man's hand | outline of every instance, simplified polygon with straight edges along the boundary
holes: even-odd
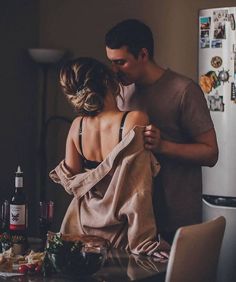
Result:
[[[146,126],[144,130],[144,144],[145,148],[150,150],[155,153],[159,152],[161,144],[160,130],[156,127],[154,125],[150,124],[151,125]]]
[[[173,158],[177,160],[190,162],[198,165],[211,167],[215,165],[218,159],[218,149],[215,131],[214,128],[197,136],[193,137],[192,142],[188,143],[177,143],[164,139],[166,140],[161,139],[160,134],[160,130],[153,125],[148,125],[144,130],[144,144],[145,148],[150,150],[154,153],[158,153],[167,156],[165,157]]]

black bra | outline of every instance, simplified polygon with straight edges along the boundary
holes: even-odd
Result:
[[[85,117],[82,117],[80,121],[79,136],[79,145],[84,164],[84,168],[88,169],[92,169],[97,167],[101,162],[94,161],[90,160],[87,160],[84,156],[82,146],[82,137],[83,119]],[[125,112],[121,120],[120,128],[119,133],[119,143],[122,139],[122,136],[124,125],[125,120],[127,115],[129,112],[128,110],[127,112]]]

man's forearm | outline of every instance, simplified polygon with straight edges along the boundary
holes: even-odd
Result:
[[[174,158],[185,161],[189,161],[203,166],[207,166],[211,167],[215,165],[218,159],[218,149],[213,146],[208,145],[199,143],[191,144],[182,144],[170,142],[171,141],[162,140],[159,147],[156,151],[155,153],[162,154],[168,157],[173,158]]]

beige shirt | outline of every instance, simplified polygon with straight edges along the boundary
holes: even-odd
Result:
[[[66,167],[63,160],[54,170],[50,172],[50,176],[56,183],[60,183],[69,194],[73,194],[74,197],[68,208],[61,226],[61,233],[80,234],[86,234],[99,236],[109,240],[114,247],[125,248],[137,254],[143,253],[150,255],[159,249],[161,244],[156,238],[157,233],[152,204],[152,178],[159,172],[160,166],[153,154],[149,151],[145,150],[143,144],[143,127],[136,127],[131,130],[98,167],[89,171],[72,176]]]

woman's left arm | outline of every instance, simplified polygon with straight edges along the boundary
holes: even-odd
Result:
[[[65,161],[66,166],[70,172],[74,175],[82,172],[83,170],[83,163],[82,158],[76,147],[75,142],[78,141],[77,135],[78,131],[78,125],[77,127],[78,122],[75,120],[72,124],[69,131],[67,138],[66,144]]]

